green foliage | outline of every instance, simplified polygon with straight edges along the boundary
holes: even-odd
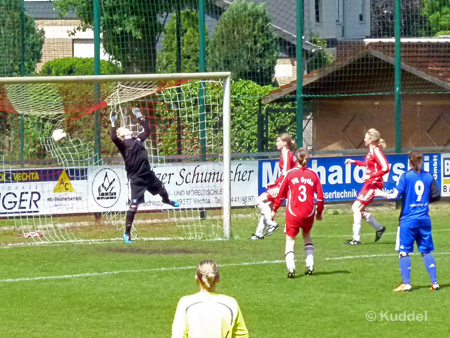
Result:
[[[157,139],[153,140],[156,144],[160,155],[177,155],[177,150],[178,142],[181,142],[180,150],[183,155],[189,155],[194,161],[199,159],[192,156],[203,156],[205,151],[210,154],[218,154],[222,153],[223,145],[222,133],[221,132],[223,115],[222,110],[222,102],[223,88],[218,82],[208,82],[190,81],[182,84],[182,88],[176,87],[168,88],[164,90],[164,95],[151,103],[154,107],[154,116],[150,116],[150,121],[157,121],[154,125]],[[204,110],[200,109],[198,96],[202,85],[205,92]],[[206,148],[201,144],[202,140],[208,140]]]
[[[31,160],[42,159],[46,157],[46,152],[44,147],[42,143],[42,139],[50,136],[51,131],[55,126],[51,123],[47,123],[51,121],[49,121],[36,116],[25,115],[18,117],[23,119],[24,141],[24,160]]]
[[[199,24],[198,13],[190,10],[181,12],[180,18],[181,56],[181,70],[177,70],[177,13],[173,14],[169,23],[164,32],[163,44],[164,50],[160,51],[157,58],[157,71],[161,73],[194,72],[199,71]],[[209,39],[206,31],[205,33],[206,47],[209,43]]]
[[[450,2],[447,0],[423,0],[424,5],[423,6],[423,13],[427,16],[430,23],[431,29],[433,34],[437,34],[442,31],[450,31]]]
[[[402,37],[409,37],[431,36],[428,28],[428,20],[426,16],[422,14],[423,0],[410,0],[406,1],[400,1],[401,11],[401,23],[400,28]],[[371,1],[371,35],[374,37],[394,37],[395,1],[393,0],[377,0],[375,1]]]
[[[180,91],[175,88],[164,90],[164,98],[155,103],[155,115],[151,120],[159,121],[155,124],[157,138],[156,143],[160,155],[177,155],[176,145],[180,140],[183,155],[201,155],[201,146],[200,142],[202,129],[199,122],[201,118],[198,104],[199,86],[199,81],[191,81],[183,85],[182,89],[183,97],[180,96]],[[258,135],[259,100],[273,90],[272,85],[261,86],[251,80],[240,80],[231,82],[231,153],[258,153],[258,139],[264,135]],[[205,126],[204,131],[208,146],[207,153],[222,153],[222,123],[223,117],[221,108],[223,91],[223,87],[213,82],[207,84],[205,90],[205,110],[203,114]],[[285,132],[295,136],[296,128],[296,115],[285,113],[272,113],[269,117],[268,131],[271,150],[276,150],[275,145],[276,138],[278,134]],[[269,108],[292,108],[296,103],[287,104],[271,104]],[[265,114],[265,110],[268,106],[261,105],[261,114]],[[182,139],[178,140],[176,135],[182,135]]]
[[[278,56],[279,48],[277,36],[270,30],[270,19],[264,3],[261,4],[249,3],[244,0],[233,2],[220,18],[215,30],[210,46],[207,63],[209,71],[231,71],[234,79],[246,79],[251,80],[261,85],[266,85],[271,83]]]
[[[21,2],[17,0],[3,0],[0,4],[0,76],[4,77],[11,76],[19,76],[23,75],[28,76],[33,74],[37,63],[41,57],[41,53],[44,40],[44,29],[36,29],[34,20],[25,13],[22,21],[21,18]],[[22,26],[24,35],[22,36]]]
[[[260,99],[269,94],[274,88],[268,85],[262,87],[256,83],[249,80],[240,80],[238,81],[233,81],[231,89],[232,93],[232,103],[231,148],[233,153],[245,153],[249,152],[254,153],[258,152],[258,141],[263,135],[258,134],[258,125],[259,103]],[[296,115],[285,113],[272,113],[269,117],[268,127],[269,143],[270,150],[276,150],[275,144],[277,136],[282,133],[288,133],[295,137],[296,131]],[[284,104],[272,104],[268,106],[261,105],[261,114],[266,114],[266,108],[291,108],[295,106],[295,102]]]
[[[312,43],[322,48],[314,52],[310,59],[308,61],[308,72],[314,71],[314,70],[322,68],[327,65],[333,63],[333,57],[331,53],[327,53],[326,49],[327,45],[326,40],[319,37],[320,36],[315,36],[311,38],[311,43]]]
[[[45,63],[42,68],[40,75],[49,76],[56,76],[79,75],[94,75],[94,58],[67,57],[67,58],[54,59]],[[120,66],[108,61],[102,60],[100,62],[100,70],[102,75],[118,74],[123,72]]]
[[[101,28],[103,36],[102,40],[105,51],[112,56],[115,60],[120,62],[126,73],[154,73],[156,69],[156,46],[157,40],[163,28],[158,19],[160,14],[172,12],[178,8],[187,8],[185,1],[179,0],[169,0],[165,1],[155,0],[126,0],[122,1],[112,0],[102,0],[101,5]],[[67,14],[69,10],[77,10],[77,16],[83,23],[75,30],[83,30],[93,27],[94,17],[93,0],[55,0],[55,7],[60,10],[63,15]],[[188,5],[196,8],[196,2]]]
[[[231,143],[231,148],[233,153],[238,153],[257,152],[258,138],[258,125],[259,103],[259,99],[268,94],[274,88],[270,86],[261,86],[254,82],[249,80],[240,80],[238,81],[233,81],[231,86],[232,96]]]
[[[446,31],[441,31],[436,34],[435,37],[446,36],[450,36],[450,30]]]

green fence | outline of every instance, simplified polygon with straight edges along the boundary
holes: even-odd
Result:
[[[308,145],[316,152],[353,151],[363,147],[353,139],[362,138],[365,130],[370,127],[381,129],[391,151],[400,152],[413,148],[447,150],[449,140],[441,135],[450,134],[450,121],[443,107],[450,102],[450,2],[442,0],[361,0],[357,1],[329,0],[268,0],[264,1],[186,0],[74,0],[37,1],[3,0],[0,5],[0,76],[172,73],[176,72],[231,71],[233,78],[233,108],[234,152],[273,151],[277,133],[286,132],[299,136],[298,145]],[[304,126],[313,124],[311,131],[297,126],[303,120]],[[413,126],[425,118],[429,123],[421,127]],[[303,78],[303,86],[297,91],[297,78]],[[297,15],[302,16],[302,25],[298,26]],[[291,109],[297,109],[297,119]],[[420,116],[416,122],[410,116]],[[410,140],[418,132],[420,137]],[[265,123],[259,123],[263,115]]]

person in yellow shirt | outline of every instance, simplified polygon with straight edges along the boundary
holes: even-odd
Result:
[[[216,263],[212,260],[203,260],[198,266],[195,278],[196,282],[200,287],[200,292],[192,295],[182,297],[178,304],[175,315],[172,328],[172,338],[230,338],[234,337],[245,338],[250,337],[237,301],[232,297],[216,293],[216,285],[220,280],[219,269]]]

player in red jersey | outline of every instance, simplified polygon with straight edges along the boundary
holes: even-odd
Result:
[[[374,217],[370,213],[366,211],[367,206],[374,200],[376,189],[383,189],[383,176],[389,172],[389,165],[381,149],[386,147],[385,141],[380,138],[380,134],[376,129],[372,128],[367,131],[364,140],[365,144],[369,149],[364,161],[359,161],[350,159],[346,159],[345,164],[354,164],[366,167],[365,179],[365,183],[352,207],[354,219],[353,230],[353,238],[344,244],[347,245],[360,245],[361,241],[360,237],[363,217],[376,231],[375,243],[379,240],[385,231],[387,229],[376,221]]]
[[[294,142],[289,134],[282,134],[277,137],[276,147],[277,145],[277,150],[281,151],[281,157],[279,163],[280,175],[274,182],[270,183],[266,186],[266,191],[259,196],[256,202],[257,207],[260,209],[261,215],[256,231],[248,240],[255,240],[264,239],[264,236],[268,236],[280,229],[278,225],[273,219],[272,214],[272,209],[273,203],[278,193],[279,187],[287,171],[295,167],[296,161],[293,153],[291,149],[294,147]],[[264,230],[267,228],[266,234],[264,235]]]
[[[314,270],[314,246],[310,236],[310,232],[315,219],[321,221],[324,208],[323,190],[318,175],[312,170],[306,167],[309,157],[308,153],[305,149],[301,148],[296,151],[295,155],[298,165],[293,170],[288,171],[281,184],[278,195],[274,203],[273,210],[273,216],[283,201],[287,198],[286,213],[286,224],[285,228],[286,240],[285,258],[288,271],[288,278],[295,278],[295,244],[296,238],[301,228],[306,256],[306,269],[305,274],[312,274]],[[315,204],[315,194],[317,202],[317,211]]]

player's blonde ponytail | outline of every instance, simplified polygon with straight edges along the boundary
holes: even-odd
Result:
[[[367,131],[367,132],[372,142],[373,142],[383,149],[386,148],[386,144],[385,140],[380,137],[380,133],[377,130],[373,128],[372,128]]]
[[[286,147],[291,150],[295,147],[295,143],[291,136],[288,134],[285,133],[281,134],[277,137],[280,139],[284,142],[286,142]]]
[[[197,278],[203,287],[207,290],[211,289],[215,284],[219,277],[219,269],[216,263],[212,260],[204,260],[199,263],[199,264],[197,268]]]
[[[300,167],[306,167],[307,163],[309,159],[309,154],[304,148],[300,148],[296,151],[295,156],[297,161]]]

